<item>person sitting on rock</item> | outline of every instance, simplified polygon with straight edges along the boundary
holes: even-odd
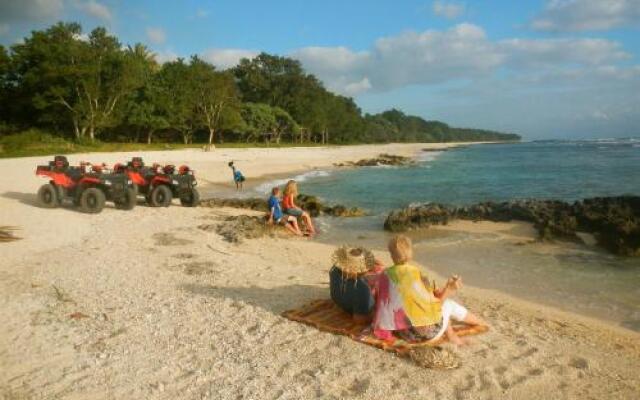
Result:
[[[451,319],[471,325],[481,325],[485,324],[480,318],[471,313],[463,306],[448,298],[460,288],[462,283],[460,278],[454,275],[447,282],[444,288],[439,290],[427,278],[422,276],[419,268],[412,263],[413,254],[411,241],[407,236],[399,235],[391,239],[388,246],[394,265],[386,269],[379,277],[377,284],[376,310],[373,323],[374,335],[379,338],[387,340],[392,338],[393,333],[407,340],[425,340],[434,341],[446,334],[447,338],[454,344],[461,345],[466,342],[457,336],[451,325]]]
[[[243,188],[243,183],[245,180],[245,178],[241,172],[241,171],[237,170],[235,166],[233,161],[230,161],[228,165],[232,170],[233,174],[233,178],[236,185],[236,190],[242,190]]]
[[[375,304],[375,288],[376,276],[382,269],[382,264],[376,260],[370,251],[361,247],[352,247],[342,246],[333,253],[333,265],[329,272],[330,284],[330,294],[333,301],[342,309],[353,316],[354,322],[370,322]]]
[[[279,198],[280,190],[277,186],[272,189],[272,194],[268,201],[269,213],[268,224],[281,224],[288,230],[294,234],[298,236],[302,236],[303,234],[300,229],[297,222],[296,218],[292,216],[283,214],[281,207]]]
[[[310,215],[295,204],[295,199],[298,195],[298,191],[297,184],[294,180],[289,180],[286,185],[284,190],[283,207],[285,213],[292,216],[296,218],[301,217],[303,220],[310,235],[314,235],[316,232]]]

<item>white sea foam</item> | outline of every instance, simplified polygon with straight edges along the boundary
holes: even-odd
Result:
[[[418,162],[423,162],[425,163],[434,161],[435,159],[443,153],[443,151],[431,151],[427,152],[422,152],[414,159]]]
[[[268,181],[259,185],[254,188],[255,191],[261,194],[266,194],[270,192],[273,187],[278,186],[282,186],[286,184],[291,179],[297,182],[303,182],[309,179],[329,176],[331,172],[324,170],[313,170],[295,176],[290,178],[283,179],[279,179]]]

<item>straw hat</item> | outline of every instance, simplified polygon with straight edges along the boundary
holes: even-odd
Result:
[[[375,266],[375,258],[372,252],[363,247],[340,246],[332,255],[332,259],[334,266],[341,270],[346,275],[358,275],[372,270]]]

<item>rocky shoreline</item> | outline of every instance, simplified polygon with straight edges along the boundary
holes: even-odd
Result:
[[[432,203],[411,206],[393,211],[387,216],[384,225],[385,230],[399,232],[416,229],[427,228],[432,225],[445,225],[450,221],[458,219],[478,221],[483,220],[498,222],[507,222],[515,220],[529,222],[533,224],[542,240],[551,240],[558,239],[584,243],[583,233],[592,234],[598,245],[612,253],[623,256],[640,256],[640,196],[617,196],[592,198],[570,203],[554,200],[517,200],[505,202],[485,202],[463,207]]]
[[[364,210],[357,207],[348,207],[341,205],[326,205],[315,196],[300,194],[296,200],[297,204],[306,211],[313,217],[317,217],[323,215],[338,217],[359,217],[367,215]],[[260,198],[209,198],[200,202],[200,207],[227,207],[247,209],[258,211],[269,212],[266,199]]]
[[[352,161],[332,164],[337,167],[355,167],[378,166],[400,166],[411,165],[416,162],[410,157],[406,157],[402,156],[383,153],[376,157],[363,159],[354,162]]]

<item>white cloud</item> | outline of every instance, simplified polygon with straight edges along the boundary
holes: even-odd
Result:
[[[465,11],[465,6],[464,4],[448,2],[440,1],[433,1],[432,9],[435,15],[447,18],[448,19],[454,19],[462,15]]]
[[[344,89],[346,95],[354,96],[363,92],[365,92],[372,88],[371,84],[368,78],[364,77],[361,81],[357,82],[353,82],[346,85]]]
[[[166,62],[176,61],[179,57],[179,55],[174,52],[170,50],[165,50],[163,51],[158,51],[154,52],[155,59],[158,63],[162,64]]]
[[[496,48],[494,44],[487,40],[484,30],[476,25],[468,24],[460,24],[444,31],[407,32],[401,35],[383,38],[377,41],[372,52],[373,65],[369,74],[373,87],[380,90],[413,84],[421,84],[438,83],[453,79],[466,78],[471,78],[488,73],[503,63],[504,57]]]
[[[584,31],[607,30],[620,27],[633,26],[640,26],[640,1],[636,0],[547,0],[546,9],[531,22],[532,29],[547,31]]]
[[[502,41],[497,44],[498,48],[508,56],[509,61],[512,65],[534,67],[550,66],[555,67],[565,64],[572,64],[595,65],[627,59],[632,56],[622,49],[619,43],[603,39],[590,39],[511,39]]]
[[[252,58],[258,55],[259,52],[250,50],[238,49],[210,49],[202,52],[201,57],[218,68],[223,69],[227,69],[236,66],[242,58]]]
[[[64,8],[63,0],[2,0],[0,3],[0,22],[29,21],[40,21],[58,18]]]
[[[370,90],[379,92],[396,89],[410,85],[439,84],[457,80],[471,80],[491,76],[505,69],[514,74],[530,73],[536,69],[553,70],[572,68],[578,66],[597,66],[629,59],[630,55],[624,51],[619,43],[603,39],[511,39],[496,41],[489,40],[482,28],[471,24],[460,24],[444,31],[406,32],[399,35],[380,38],[369,51],[353,51],[345,47],[307,47],[292,52],[291,56],[300,60],[306,69],[320,78],[329,89],[345,94],[354,95]]]
[[[89,42],[90,38],[89,39],[89,34],[85,33],[80,33],[82,34],[78,34],[74,35],[74,38],[77,40],[85,42]]]
[[[441,83],[451,79],[468,78],[488,73],[503,63],[505,57],[494,44],[488,41],[483,30],[475,25],[461,24],[445,31],[406,32],[399,35],[378,39],[370,51],[354,52],[344,47],[326,48],[316,47],[303,49],[293,52],[292,56],[300,60],[307,70],[321,78],[329,88],[345,94],[353,94],[353,89],[358,88],[361,92],[370,89],[382,91],[413,84]],[[367,84],[354,85],[363,82]]]
[[[295,51],[290,54],[293,58],[300,60],[308,70],[323,80],[328,89],[346,94],[353,95],[363,92],[371,88],[371,84],[368,78],[366,77],[367,69],[370,64],[370,52],[353,52],[345,47],[306,47]]]
[[[166,35],[165,31],[161,28],[148,27],[146,30],[146,34],[151,43],[156,44],[163,44],[166,40]]]
[[[112,20],[112,14],[109,8],[103,4],[99,3],[94,0],[76,2],[76,8],[77,8],[88,15],[108,22]]]

